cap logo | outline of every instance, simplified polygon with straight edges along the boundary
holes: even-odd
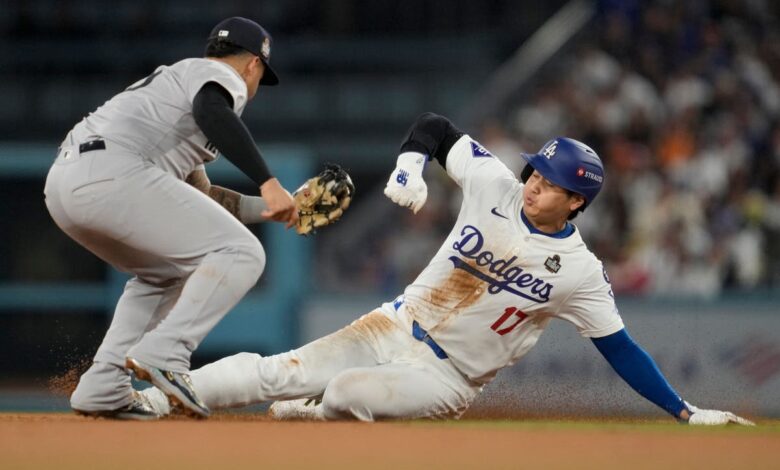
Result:
[[[556,140],[555,140],[542,151],[542,155],[546,157],[547,159],[551,159],[555,154],[557,150],[558,141]]]
[[[261,48],[261,53],[264,59],[268,61],[270,54],[270,42],[268,38],[266,36],[263,41]]]
[[[220,30],[218,33],[218,37],[223,38],[225,38],[229,36],[229,31],[227,30]]]

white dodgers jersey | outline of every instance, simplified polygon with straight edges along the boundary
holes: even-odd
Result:
[[[237,72],[227,64],[213,60],[201,58],[189,58],[168,66],[160,66],[149,76],[140,80],[112,98],[76,125],[70,133],[71,142],[78,143],[96,138],[100,138],[140,155],[162,169],[183,180],[197,167],[216,158],[217,150],[207,139],[195,121],[192,112],[194,97],[207,82],[217,82],[232,95],[234,111],[240,116],[247,102],[247,85]]]
[[[601,337],[620,331],[624,325],[617,310],[607,276],[601,262],[587,249],[576,228],[567,238],[557,238],[532,232],[522,219],[523,186],[505,165],[465,134],[451,149],[446,160],[446,170],[462,189],[464,198],[455,226],[431,262],[404,292],[404,302],[396,314],[409,326],[416,320],[441,347],[460,371],[473,380],[484,383],[492,379],[500,368],[513,364],[532,348],[551,319],[560,318],[573,323],[582,336]]]

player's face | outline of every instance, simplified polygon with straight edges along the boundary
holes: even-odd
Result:
[[[524,203],[523,210],[526,216],[532,224],[542,231],[551,233],[562,229],[570,213],[582,205],[585,201],[580,195],[572,194],[563,188],[552,183],[535,170],[526,183],[524,189]]]
[[[246,73],[244,78],[247,84],[248,92],[248,98],[251,99],[255,96],[259,87],[259,83],[265,72],[265,64],[261,61],[259,57],[255,56],[247,65]]]

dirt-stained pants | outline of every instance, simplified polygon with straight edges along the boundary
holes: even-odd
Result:
[[[415,339],[388,310],[378,309],[362,317],[343,329],[290,352],[267,357],[249,353],[242,353],[222,359],[192,372],[191,376],[195,390],[211,409],[240,406],[272,400],[287,400],[296,398],[322,396],[322,411],[326,419],[358,419],[364,421],[428,417],[440,418],[461,416],[481,387],[466,378],[446,359],[438,358],[428,345]],[[166,407],[164,395],[152,388],[144,391],[156,404],[158,409]]]

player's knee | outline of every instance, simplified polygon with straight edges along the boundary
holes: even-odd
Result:
[[[337,377],[332,380],[325,389],[322,402],[323,410],[325,417],[330,420],[347,419],[355,419],[352,409],[355,400],[350,389]]]
[[[250,271],[247,277],[254,278],[255,283],[263,273],[266,263],[266,255],[263,246],[255,237],[251,237],[241,243],[238,248],[240,254],[246,261]]]
[[[358,373],[345,372],[331,380],[325,390],[322,403],[325,418],[330,420],[349,419],[356,419],[362,421],[374,421],[374,403],[376,396]]]

